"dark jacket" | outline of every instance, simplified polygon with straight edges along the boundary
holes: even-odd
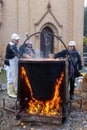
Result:
[[[19,50],[20,54],[20,58],[24,58],[23,57],[24,52],[26,54],[31,55],[31,53],[35,54],[35,53],[34,49],[27,46],[27,44],[24,44],[20,46]]]
[[[9,43],[6,48],[6,52],[4,62],[5,65],[11,65],[9,63],[9,59],[11,59],[15,57],[16,55],[18,58],[19,52],[17,48],[16,44],[12,45]]]
[[[56,54],[54,54],[55,59],[56,58],[60,58],[60,57],[64,58],[68,58],[69,64],[69,74],[70,78],[74,78],[75,73],[74,75],[75,71],[75,69],[81,70],[82,68],[81,57],[77,50],[66,50],[68,49],[64,50]]]

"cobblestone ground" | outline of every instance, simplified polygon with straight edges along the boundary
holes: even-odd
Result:
[[[0,130],[87,130],[87,104],[86,106],[82,106],[83,108],[81,112],[79,108],[79,103],[77,103],[73,104],[72,109],[72,110],[68,115],[68,119],[64,124],[58,125],[53,125],[52,123],[50,124],[37,123],[33,122],[34,123],[28,122],[29,123],[25,122],[20,121],[22,120],[17,120],[16,118],[15,107],[15,103],[16,99],[14,100],[9,100],[6,94],[6,90],[2,91],[1,89],[0,94],[0,100],[1,98],[0,103]],[[4,110],[3,107],[4,103],[3,105],[3,97],[6,97],[5,104],[6,106],[5,107],[10,109],[13,111]]]

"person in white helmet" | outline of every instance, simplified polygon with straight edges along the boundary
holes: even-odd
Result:
[[[13,33],[11,37],[11,41],[9,43],[6,48],[6,52],[5,56],[4,65],[6,71],[7,77],[7,92],[8,96],[13,98],[17,97],[17,88],[18,74],[18,63],[19,51],[17,46],[19,42],[20,37],[19,36],[18,34],[14,33]]]
[[[62,51],[57,53],[52,56],[55,58],[62,58],[60,57],[65,58],[70,58],[68,59],[69,63],[69,75],[70,89],[70,93],[69,91],[70,95],[70,99],[73,100],[74,100],[74,89],[75,85],[74,87],[75,83],[75,69],[79,69],[77,70],[80,71],[82,70],[82,66],[81,57],[79,53],[76,48],[76,42],[74,41],[70,41],[68,44],[68,48],[64,50],[62,50]],[[50,55],[49,56],[50,58]]]

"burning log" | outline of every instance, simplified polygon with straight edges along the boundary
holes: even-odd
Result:
[[[42,123],[46,123],[50,124],[50,123],[54,124],[59,125],[62,123],[62,119],[61,121],[62,117],[55,117],[57,116],[53,117],[50,117],[37,115],[31,115],[23,114],[21,118],[21,121],[30,122],[35,122]]]

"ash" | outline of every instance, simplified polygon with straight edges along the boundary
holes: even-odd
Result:
[[[72,109],[72,110],[68,115],[68,119],[64,123],[60,125],[56,125],[52,124],[52,121],[51,124],[42,123],[30,122],[23,122],[19,119],[20,120],[17,120],[16,115],[17,110],[15,110],[15,105],[16,99],[9,98],[6,93],[6,92],[5,88],[3,91],[1,88],[0,93],[0,99],[1,97],[0,104],[0,130],[87,130],[87,110],[86,105],[87,107],[86,103],[85,106],[83,103],[82,108],[82,112],[79,108],[79,103],[77,103],[73,104]],[[4,107],[10,109],[8,110],[4,109],[3,106],[4,105],[6,106]],[[7,99],[5,100],[5,104],[4,104],[3,103],[3,98]]]

